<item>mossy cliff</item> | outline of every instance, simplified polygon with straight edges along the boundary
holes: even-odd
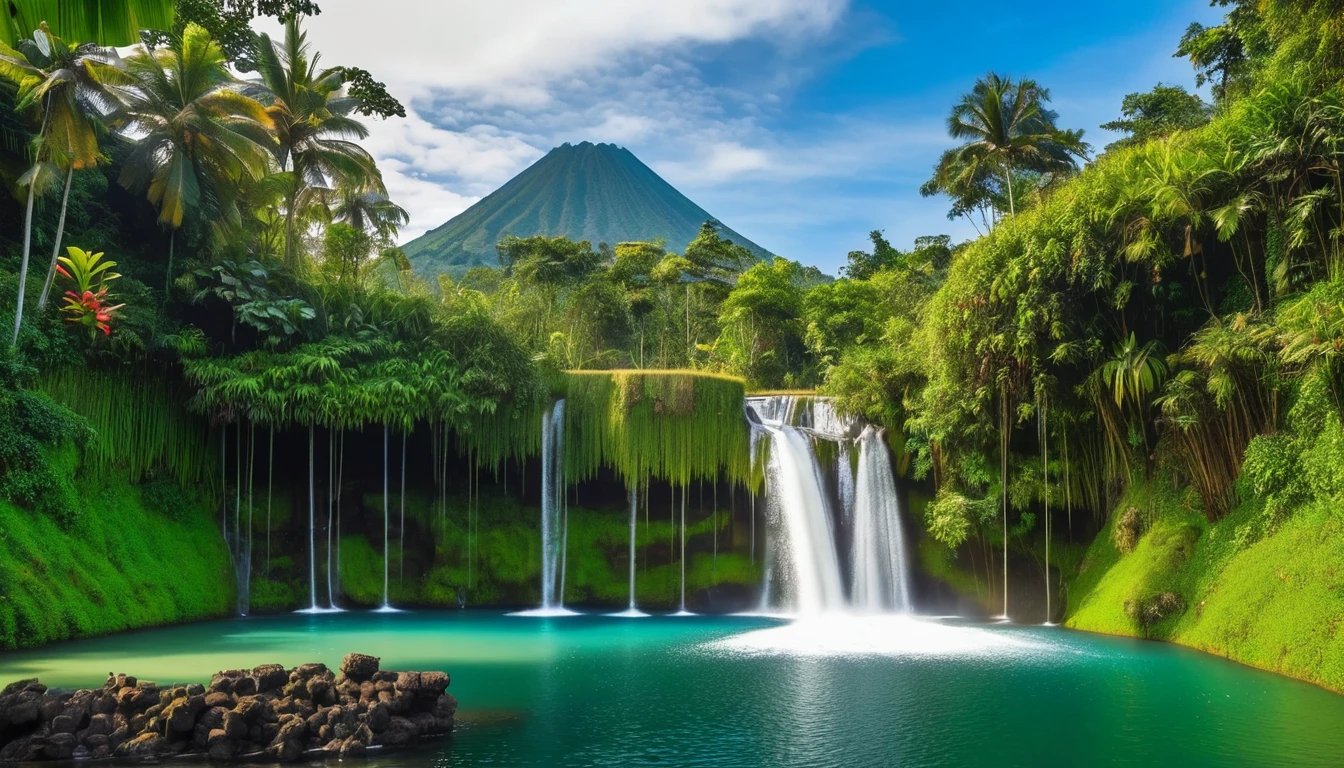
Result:
[[[74,482],[74,516],[64,523],[0,500],[0,649],[29,646],[138,628],[225,616],[235,608],[233,577],[228,555],[209,503],[192,497],[171,479],[155,477],[136,485],[118,475],[102,477],[78,476]],[[63,459],[68,472],[73,471],[74,449],[66,449]]]

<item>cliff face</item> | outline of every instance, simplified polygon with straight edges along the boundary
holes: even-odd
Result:
[[[627,150],[615,145],[584,142],[577,145],[566,144],[556,148],[500,188],[444,224],[403,246],[416,271],[427,276],[446,272],[458,274],[473,266],[497,266],[496,244],[505,234],[525,237],[534,235],[561,236],[594,244],[663,239],[668,250],[680,253],[695,237],[703,222],[716,218],[679,192]],[[726,226],[721,235],[764,259],[772,254]]]

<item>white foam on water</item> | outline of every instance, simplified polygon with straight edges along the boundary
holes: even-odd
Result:
[[[512,612],[505,615],[509,616],[522,617],[551,618],[577,616],[584,615],[578,612],[561,607],[544,607]]]
[[[706,643],[699,647],[707,651],[751,655],[813,657],[874,656],[898,657],[951,656],[1007,656],[1030,655],[1047,650],[1045,646],[1026,638],[977,627],[956,626],[906,615],[836,615],[804,618],[784,625],[750,631]]]

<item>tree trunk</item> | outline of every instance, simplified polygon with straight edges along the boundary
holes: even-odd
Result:
[[[165,279],[165,300],[169,292],[171,284],[173,267],[175,244],[175,238],[176,228],[170,232],[170,248],[168,264]]]
[[[74,168],[73,164],[67,173],[61,205],[52,257],[50,263],[49,268],[37,306],[39,310],[44,308],[53,281],[62,242],[67,210],[69,192],[71,187]]]
[[[1013,179],[1010,165],[1005,165],[1005,171],[1007,182],[1007,189],[1010,207],[1010,215],[1015,215],[1015,207],[1013,187]]]
[[[23,246],[15,313],[15,319],[11,347],[16,346],[22,320],[27,271],[29,260],[31,244],[32,216],[36,187],[40,174],[40,168],[35,168],[29,186],[25,217]]]

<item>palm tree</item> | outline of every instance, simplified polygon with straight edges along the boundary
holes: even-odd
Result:
[[[373,190],[363,190],[342,186],[337,192],[336,202],[331,211],[333,219],[343,222],[368,233],[381,245],[391,245],[401,227],[409,222],[409,214],[400,206],[392,202],[384,192]]]
[[[373,157],[355,142],[368,136],[367,128],[349,115],[360,105],[357,99],[344,94],[345,70],[341,68],[318,70],[319,55],[310,53],[305,32],[301,31],[297,16],[287,21],[284,40],[276,43],[267,35],[259,34],[256,42],[260,97],[267,101],[267,112],[275,126],[278,143],[276,149],[281,171],[288,174],[285,198],[286,233],[285,260],[293,267],[298,261],[295,226],[300,209],[319,201],[320,197],[341,186],[378,193],[386,193]]]
[[[171,230],[166,286],[171,283],[175,235],[189,212],[204,211],[209,219],[234,219],[238,216],[237,198],[242,181],[259,179],[270,169],[269,147],[274,145],[271,119],[261,104],[237,91],[223,52],[204,28],[191,23],[170,47],[138,54],[127,61],[127,69],[137,83],[123,91],[124,111],[123,130],[141,137],[124,165],[120,180],[126,188],[146,190],[148,199],[159,209],[159,222]]]
[[[947,122],[949,135],[966,143],[944,155],[930,184],[957,197],[958,188],[970,182],[981,182],[991,176],[1002,176],[1010,214],[1015,214],[1014,169],[1047,174],[1067,173],[1077,169],[1077,159],[1085,157],[1089,147],[1082,141],[1082,132],[1061,130],[1055,126],[1056,114],[1043,106],[1050,100],[1049,91],[1030,79],[1014,80],[991,73],[977,81],[973,89],[954,106]]]
[[[0,42],[0,76],[17,86],[16,112],[34,111],[40,116],[36,162],[28,174],[28,189],[23,248],[14,331],[12,343],[16,343],[22,319],[27,270],[30,254],[33,204],[46,161],[65,172],[64,192],[51,262],[38,306],[44,305],[60,248],[70,187],[75,170],[92,167],[102,159],[98,146],[97,123],[111,111],[115,102],[108,90],[110,84],[125,83],[125,76],[115,65],[116,53],[92,44],[72,45],[51,34],[44,22],[29,38],[18,42],[17,50]]]

